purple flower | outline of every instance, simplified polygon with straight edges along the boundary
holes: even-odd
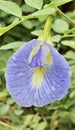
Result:
[[[29,107],[33,105],[36,106],[41,107],[54,101],[62,99],[67,93],[70,85],[71,79],[71,71],[70,67],[68,63],[64,58],[53,46],[46,42],[41,40],[37,40],[35,39],[29,42],[30,43],[25,44],[17,51],[13,55],[9,60],[7,65],[7,69],[5,73],[6,81],[6,85],[8,90],[11,95],[15,100],[18,104],[23,105],[21,106]]]

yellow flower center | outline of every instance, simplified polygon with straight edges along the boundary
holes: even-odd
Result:
[[[43,77],[45,73],[46,71],[47,73],[48,67],[42,67],[44,68],[36,67],[33,69],[34,73],[32,77],[32,86],[38,88],[42,87],[41,86],[42,81],[43,83]]]

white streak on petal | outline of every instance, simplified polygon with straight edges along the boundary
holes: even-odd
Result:
[[[72,73],[71,69],[68,73],[69,77],[73,76],[72,75]]]
[[[24,76],[24,73],[18,73],[17,76],[22,77],[20,76]]]
[[[51,89],[52,91],[56,91],[56,88],[53,86],[51,86]]]

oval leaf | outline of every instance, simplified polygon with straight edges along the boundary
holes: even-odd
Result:
[[[44,30],[36,30],[34,31],[33,31],[30,33],[36,36],[39,36],[42,32]]]
[[[54,35],[53,37],[52,35],[52,40],[53,42],[57,42],[58,43],[61,39],[61,35]]]
[[[63,56],[68,59],[72,59],[75,60],[75,52],[71,51],[69,51]]]
[[[43,4],[43,0],[24,0],[27,5],[29,5],[29,6],[40,10],[41,9]]]
[[[17,17],[21,17],[22,16],[22,12],[20,8],[16,3],[8,1],[0,0],[0,9],[10,14],[17,16]]]
[[[64,46],[67,46],[72,48],[75,49],[75,41],[71,40],[65,40],[61,42]]]
[[[49,15],[55,13],[55,9],[53,8],[43,8],[45,9],[41,9],[41,10],[36,12],[30,15],[37,17],[36,16]]]
[[[68,30],[69,26],[67,22],[65,20],[61,19],[56,19],[53,25],[52,26],[53,30],[58,33],[64,33],[64,31]]]
[[[57,7],[70,2],[74,0],[54,0],[47,6],[52,7]]]
[[[5,50],[10,49],[17,48],[24,44],[24,42],[18,41],[16,42],[12,42],[6,45],[1,46],[0,49],[1,50]]]

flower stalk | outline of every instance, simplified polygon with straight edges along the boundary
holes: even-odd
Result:
[[[51,29],[53,18],[53,16],[52,15],[48,16],[48,17],[45,24],[44,29],[40,36],[39,35],[38,39],[47,41],[48,42],[52,43],[51,34]]]

